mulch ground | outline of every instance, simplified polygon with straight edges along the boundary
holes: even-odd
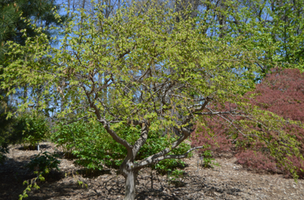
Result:
[[[198,166],[199,157],[195,153],[192,158],[184,160],[187,164],[185,169],[186,173],[183,178],[171,182],[166,175],[161,175],[149,169],[145,169],[141,170],[138,177],[137,193],[136,200],[143,200],[149,199],[158,200],[177,200],[228,199],[298,199],[304,199],[304,180],[300,180],[296,183],[293,179],[287,179],[279,174],[256,173],[244,168],[236,163],[236,159],[229,155],[224,155],[215,160],[221,166],[207,169]],[[123,199],[125,186],[123,177],[117,174],[115,169],[108,169],[89,176],[85,175],[80,167],[74,165],[73,160],[69,160],[62,157],[60,166],[61,172],[52,171],[47,177],[45,182],[39,183],[40,189],[28,192],[29,197],[25,199],[38,200],[46,199],[55,200],[62,200],[66,199],[77,200],[109,199],[110,200]],[[26,187],[23,183],[26,180],[30,180],[36,176],[25,166],[34,156],[38,154],[38,150],[24,150],[21,145],[12,146],[7,160],[4,165],[0,165],[0,200],[16,200]],[[51,152],[57,151],[52,143],[45,142],[40,145],[40,150]]]

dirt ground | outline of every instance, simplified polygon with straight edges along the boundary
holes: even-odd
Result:
[[[167,176],[158,175],[154,170],[151,175],[151,169],[144,169],[139,172],[136,199],[141,200],[151,199],[152,200],[183,200],[236,199],[269,199],[273,200],[288,199],[304,199],[304,180],[300,180],[296,183],[293,179],[285,179],[281,174],[258,174],[242,168],[242,166],[235,164],[236,159],[228,155],[223,155],[215,161],[221,166],[207,169],[198,166],[199,157],[195,154],[192,158],[183,160],[188,164],[185,169],[186,173],[183,178],[175,182],[170,182]],[[62,158],[60,166],[61,172],[51,172],[45,182],[39,183],[40,189],[28,192],[29,197],[25,199],[38,200],[42,200],[46,199],[53,200],[92,200],[106,199],[110,200],[123,199],[124,193],[124,179],[121,175],[117,175],[114,169],[105,170],[93,176],[88,177],[81,175],[81,169],[73,164],[73,161]],[[38,154],[38,150],[24,151],[20,145],[12,147],[7,160],[4,165],[0,165],[0,200],[16,200],[26,187],[22,184],[24,180],[28,180],[34,177],[33,173],[24,166],[33,157]],[[55,149],[53,143],[45,142],[40,145],[40,151],[54,152]],[[79,184],[80,181],[85,184]],[[83,186],[87,183],[87,187]]]

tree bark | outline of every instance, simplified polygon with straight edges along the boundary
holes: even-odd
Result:
[[[124,200],[133,200],[135,199],[136,191],[136,173],[134,171],[130,171],[127,175],[126,180],[126,187],[125,196]]]
[[[124,200],[134,200],[136,195],[136,182],[138,170],[132,169],[132,166],[130,169],[128,165],[124,165],[122,171],[123,169],[123,174],[125,178],[125,195]]]

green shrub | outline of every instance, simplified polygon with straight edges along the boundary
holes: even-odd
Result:
[[[8,147],[10,144],[14,144],[21,140],[21,137],[16,135],[13,130],[13,126],[15,125],[17,121],[15,117],[7,118],[7,113],[6,115],[5,110],[1,104],[1,100],[0,102],[0,163],[3,163],[6,157],[5,154],[8,153],[9,149]],[[11,109],[13,108],[8,108]]]
[[[139,160],[145,158],[158,152],[162,150],[166,147],[169,147],[172,142],[177,138],[173,137],[162,137],[160,133],[152,133],[147,140],[144,146],[140,149],[138,157]],[[151,166],[152,168],[157,170],[159,173],[164,174],[170,173],[177,168],[182,168],[186,165],[185,164],[182,160],[178,159],[167,159],[159,162],[154,165]],[[181,143],[178,148],[171,150],[173,151],[168,154],[171,155],[173,154],[178,155],[183,154],[191,148],[191,146],[185,143]],[[189,154],[190,157],[193,154]]]
[[[177,170],[173,170],[170,175],[169,173],[168,175],[168,179],[169,183],[175,185],[175,187],[180,187],[185,186],[185,183],[182,181],[184,177],[185,173],[183,170],[181,170],[175,169]]]
[[[1,143],[0,150],[0,164],[3,164],[4,160],[5,162],[6,156],[5,154],[8,153],[8,144],[6,143],[2,143],[2,140],[0,143]]]
[[[203,162],[202,165],[205,168],[212,168],[215,166],[213,165],[219,166],[219,164],[215,162],[212,162],[215,160],[212,155],[210,150],[206,150],[201,154]]]
[[[15,137],[16,136],[19,138],[20,142],[28,144],[30,148],[34,148],[38,143],[44,139],[49,132],[50,131],[48,123],[46,119],[42,114],[32,113],[24,113],[18,117],[17,118],[17,122],[13,127]]]
[[[24,113],[18,116],[14,116],[8,119],[6,114],[2,111],[0,113],[0,163],[4,161],[5,155],[9,150],[8,146],[11,144],[25,143],[29,144],[29,148],[34,148],[40,141],[44,139],[49,132],[49,126],[47,121],[45,117],[41,114],[28,113]]]
[[[77,157],[75,161],[78,164],[92,170],[99,170],[103,169],[102,162],[106,165],[120,165],[121,161],[124,157],[126,151],[123,146],[113,141],[113,140],[105,131],[102,125],[98,124],[94,125],[84,121],[80,121],[67,125],[61,123],[56,126],[56,132],[51,136],[52,141],[58,145],[63,147],[67,152],[71,152],[73,155]]]
[[[90,170],[99,170],[103,169],[103,164],[107,166],[116,168],[121,164],[127,153],[125,147],[114,141],[112,137],[107,133],[101,124],[92,124],[89,122],[80,121],[67,125],[61,123],[56,126],[56,130],[54,134],[52,134],[52,141],[58,145],[64,147],[66,151],[70,152],[77,157],[74,162]],[[137,155],[136,160],[140,160],[158,152],[169,146],[175,139],[174,137],[169,138],[165,137],[162,137],[160,133],[151,132],[146,142]],[[184,163],[177,159],[172,159],[168,160],[164,160],[156,164],[151,166],[153,168],[164,174],[178,167],[182,167]],[[140,127],[126,127],[123,129],[115,130],[118,135],[132,144],[140,137]],[[179,148],[173,150],[170,154],[182,154],[190,149],[190,145],[182,143]]]

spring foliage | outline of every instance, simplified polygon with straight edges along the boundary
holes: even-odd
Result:
[[[254,87],[253,79],[260,68],[255,64],[264,51],[248,49],[242,37],[226,38],[214,38],[203,34],[206,21],[201,18],[183,18],[187,12],[181,14],[172,10],[153,6],[149,9],[139,11],[132,7],[119,9],[113,17],[105,18],[102,12],[92,15],[81,14],[77,31],[73,21],[68,23],[64,32],[65,37],[62,41],[59,49],[51,46],[48,38],[44,33],[27,39],[25,47],[11,42],[9,56],[11,64],[4,69],[2,87],[12,94],[16,92],[15,87],[27,83],[33,90],[30,98],[20,103],[19,111],[25,110],[30,104],[41,111],[52,105],[58,108],[57,120],[62,121],[71,114],[75,114],[74,121],[85,119],[92,124],[102,124],[106,134],[126,149],[126,154],[120,166],[121,173],[126,179],[126,199],[135,199],[136,174],[142,168],[164,160],[185,158],[193,148],[180,155],[172,154],[177,147],[190,136],[192,129],[191,123],[198,121],[205,123],[208,116],[218,116],[230,123],[239,130],[238,134],[245,138],[247,143],[261,142],[266,145],[282,165],[294,174],[294,167],[291,162],[286,162],[286,154],[299,157],[298,141],[281,128],[286,120],[274,114],[250,105],[242,95]],[[165,128],[178,130],[178,136],[160,151],[139,160],[135,160],[145,144],[159,142],[152,137]],[[227,101],[235,107],[228,110],[219,110]],[[226,115],[236,116],[242,119],[234,122]],[[125,127],[129,127],[127,134],[121,134]],[[260,126],[264,131],[256,130]],[[184,19],[177,22],[177,18]],[[138,130],[140,126],[140,133],[136,134]]]

